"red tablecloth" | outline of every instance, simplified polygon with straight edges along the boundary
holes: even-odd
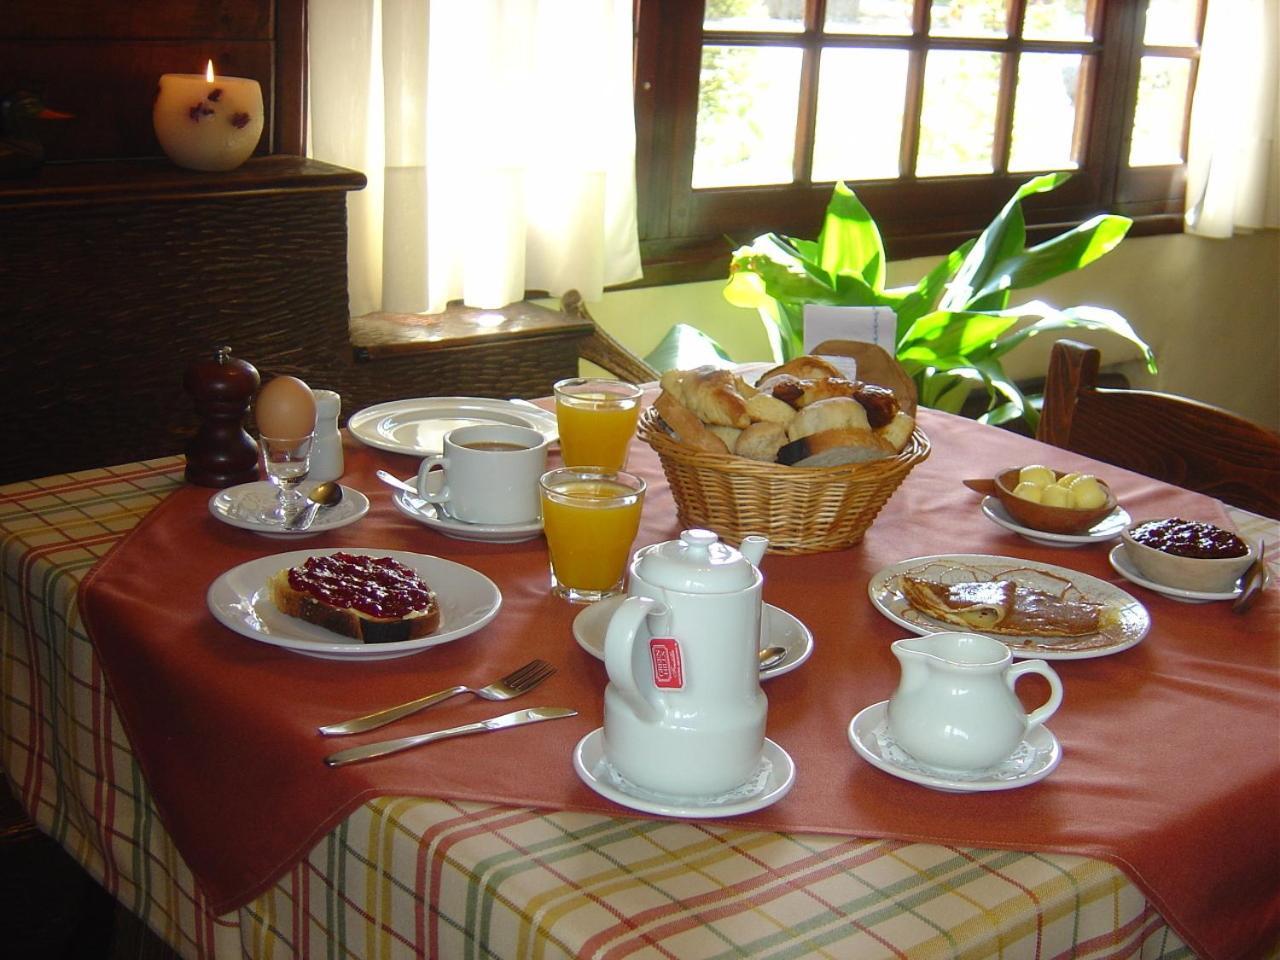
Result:
[[[1217,502],[954,417],[921,411],[934,453],[907,478],[860,545],[836,553],[764,559],[765,599],[802,619],[816,635],[815,655],[803,668],[768,682],[768,736],[789,751],[799,768],[795,788],[781,803],[735,821],[774,830],[885,836],[979,847],[1078,852],[1119,863],[1191,947],[1208,958],[1245,955],[1274,944],[1280,933],[1280,702],[1277,691],[1276,591],[1268,591],[1247,617],[1232,616],[1229,604],[1184,605],[1125,583],[1107,565],[1108,544],[1063,550],[1035,545],[989,523],[960,479],[1032,461],[1102,474],[1135,518],[1175,515],[1227,522]],[[85,579],[80,602],[85,621],[164,824],[217,910],[229,910],[259,894],[361,801],[378,795],[421,795],[628,814],[579,783],[569,761],[576,740],[601,724],[605,668],[572,640],[574,608],[547,594],[545,542],[499,545],[451,541],[401,515],[372,471],[380,465],[407,476],[414,461],[349,444],[346,482],[369,494],[373,507],[362,521],[304,542],[307,546],[397,549],[450,557],[490,576],[505,597],[497,619],[473,635],[401,660],[339,663],[307,658],[239,636],[218,624],[206,608],[205,591],[218,574],[239,563],[299,546],[223,525],[207,512],[210,489],[184,488],[161,505]],[[1014,791],[965,795],[937,793],[883,774],[852,753],[844,731],[855,712],[892,694],[899,671],[888,645],[905,632],[871,607],[865,585],[877,570],[908,557],[947,552],[1004,554],[1063,565],[1118,583],[1147,604],[1154,626],[1143,644],[1110,657],[1054,663],[1065,685],[1065,703],[1049,724],[1064,748],[1062,765],[1042,783]],[[503,712],[501,706],[466,697],[360,738],[321,739],[316,726],[461,682],[485,683],[536,655],[554,661],[560,672],[520,703],[572,706],[579,717],[476,738],[461,738],[365,764],[330,770],[320,761],[337,747],[461,723]],[[631,466],[651,483],[638,545],[668,539],[679,533],[669,494],[653,451],[637,443]]]

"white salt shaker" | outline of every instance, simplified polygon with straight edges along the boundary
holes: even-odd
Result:
[[[338,425],[341,402],[341,396],[332,390],[313,389],[317,409],[315,433],[310,458],[310,464],[307,476],[309,480],[320,482],[335,480],[341,476],[344,470],[343,447]]]

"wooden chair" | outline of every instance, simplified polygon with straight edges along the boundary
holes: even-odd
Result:
[[[1098,388],[1099,350],[1071,340],[1059,340],[1052,349],[1044,393],[1044,402],[1037,438],[1050,444],[1215,497],[1226,503],[1266,516],[1280,518],[1280,435],[1223,409],[1175,395],[1148,391]]]
[[[659,373],[605,331],[588,311],[579,291],[572,289],[566,292],[561,299],[561,310],[566,316],[591,322],[595,330],[578,344],[578,353],[580,357],[605,369],[619,379],[634,383],[643,383],[659,380]]]

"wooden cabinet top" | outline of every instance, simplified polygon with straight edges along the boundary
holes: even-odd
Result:
[[[0,208],[93,205],[146,202],[183,201],[203,198],[317,191],[346,191],[362,189],[367,182],[363,173],[299,156],[273,155],[251,159],[234,171],[207,173],[181,169],[166,159],[143,159],[44,164],[34,175],[0,181]]]

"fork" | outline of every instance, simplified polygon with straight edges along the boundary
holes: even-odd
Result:
[[[503,701],[515,698],[531,690],[555,672],[555,667],[542,659],[535,659],[505,676],[485,686],[474,688],[463,685],[454,686],[412,701],[349,720],[319,727],[319,732],[325,736],[345,735],[365,732],[385,725],[462,693],[471,693],[489,701]]]

